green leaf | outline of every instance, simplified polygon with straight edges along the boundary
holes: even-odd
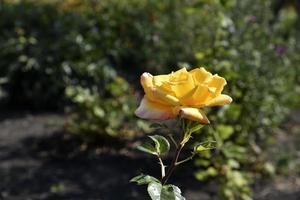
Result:
[[[161,198],[160,199],[161,195],[162,185],[160,183],[152,182],[148,185],[147,191],[148,189],[148,194],[149,194],[152,200],[160,200]]]
[[[159,180],[151,176],[142,174],[140,175],[139,175],[131,179],[130,182],[136,182],[138,186],[139,185],[144,185],[155,182],[159,183]]]
[[[170,145],[168,141],[165,137],[159,135],[156,135],[152,136],[148,136],[154,141],[155,145],[156,153],[159,155],[168,153],[170,149]]]
[[[200,124],[197,124],[195,125],[189,129],[190,134],[191,133],[197,132],[204,126]]]
[[[217,143],[214,141],[209,141],[205,142],[198,144],[194,146],[194,153],[200,153],[200,152],[209,150],[214,149],[217,147]]]
[[[154,145],[149,143],[146,143],[141,145],[137,147],[138,150],[155,155],[160,155],[165,154],[169,151],[170,147],[170,145],[168,141],[165,137],[159,135],[155,135],[153,136],[149,136],[149,137],[154,143]]]
[[[177,186],[171,185],[167,185],[163,186],[159,183],[153,182],[148,185],[148,192],[152,200],[185,200],[185,198],[181,195],[181,191]]]
[[[159,200],[185,200],[185,198],[181,195],[181,191],[177,186],[173,185],[167,185],[163,186],[163,187],[161,191],[161,199]]]
[[[138,150],[148,153],[155,155],[157,155],[157,153],[156,149],[153,145],[149,143],[144,143],[146,144],[143,144],[137,147]]]

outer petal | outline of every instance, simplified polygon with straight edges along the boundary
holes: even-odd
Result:
[[[230,96],[223,94],[220,95],[210,100],[206,103],[206,106],[220,106],[224,105],[229,104],[232,102],[232,98]]]
[[[156,86],[161,86],[164,82],[168,82],[170,78],[170,75],[168,74],[166,75],[157,75],[153,77],[153,84]]]
[[[155,97],[154,101],[160,103],[158,102],[162,102],[162,104],[171,105],[175,106],[176,105],[180,105],[179,99],[165,91],[160,89],[161,88],[155,88],[157,89],[153,89],[153,96]]]
[[[180,111],[180,115],[184,118],[194,121],[200,122],[202,124],[208,124],[210,123],[208,119],[205,114],[201,109],[195,108],[185,107],[187,108],[181,108]]]
[[[172,82],[178,82],[185,81],[186,79],[186,75],[190,73],[186,70],[185,66],[184,68],[180,68],[182,69],[175,71],[177,72],[173,72],[170,74],[170,78],[169,81]]]
[[[189,72],[192,74],[192,75],[195,82],[195,84],[202,84],[207,80],[209,80],[212,76],[212,74],[204,69],[202,66],[201,68],[197,68]]]
[[[165,120],[170,119],[175,117],[175,115],[173,113],[172,107],[159,104],[151,101],[146,98],[145,95],[140,104],[140,105],[135,112],[135,115],[139,117],[144,119],[157,120]]]
[[[151,88],[153,87],[153,77],[150,73],[146,72],[144,72],[141,76],[140,80],[141,84],[142,85],[144,89]]]
[[[153,98],[152,91],[154,86],[153,85],[153,76],[149,73],[145,72],[141,75],[140,80],[141,84],[144,90],[145,94],[147,94],[148,97],[152,99]]]
[[[215,88],[215,96],[216,96],[220,95],[224,87],[227,83],[225,79],[224,78],[217,75],[213,75],[215,76],[212,76],[210,80],[208,82],[208,86],[212,88]]]
[[[157,79],[160,80],[164,78],[162,77],[166,78],[167,75],[153,76],[150,73],[144,72],[141,76],[140,82],[148,99],[153,102],[156,102],[160,104],[169,105],[178,105],[180,101],[169,92],[164,90],[159,86],[160,87],[156,87],[154,83],[157,78],[157,77],[161,77]],[[162,84],[162,82],[159,83]]]

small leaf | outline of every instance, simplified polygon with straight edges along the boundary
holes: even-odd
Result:
[[[214,149],[217,147],[217,143],[214,141],[207,141],[209,142],[205,142],[195,145],[194,148],[194,153],[200,153],[200,152],[209,150]]]
[[[159,183],[155,182],[151,182],[148,186],[147,191],[148,189],[148,194],[149,194],[152,200],[161,200],[161,195],[162,185]]]
[[[167,185],[163,186],[163,187],[161,191],[161,196],[160,200],[185,200],[185,198],[181,195],[181,191],[177,186],[173,185]]]
[[[155,182],[150,182],[147,189],[150,196],[152,200],[185,200],[185,198],[181,195],[181,191],[177,186],[173,185],[166,185],[162,186],[161,183]]]
[[[189,132],[192,133],[197,132],[204,126],[201,124],[198,124],[194,125],[194,126],[190,128]]]
[[[148,136],[154,141],[155,145],[156,153],[159,155],[168,153],[168,152],[170,149],[170,145],[168,141],[165,137],[159,135],[155,135],[153,136]]]
[[[173,189],[171,185],[165,185],[167,186],[163,186],[161,193],[161,199],[159,200],[176,200],[176,199]]]
[[[144,144],[143,144],[137,147],[138,150],[148,153],[155,155],[157,155],[156,149],[152,144],[146,143]]]
[[[151,176],[142,174],[140,175],[139,175],[131,179],[130,182],[135,182],[139,185],[144,185],[154,182],[160,183],[158,182],[160,181],[155,178]]]

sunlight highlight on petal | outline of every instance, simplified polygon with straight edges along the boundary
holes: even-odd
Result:
[[[135,112],[135,115],[139,117],[144,119],[157,120],[164,120],[174,118],[175,116],[173,113],[172,107],[165,106],[151,101],[146,98],[148,97],[144,97],[141,102],[140,105]]]

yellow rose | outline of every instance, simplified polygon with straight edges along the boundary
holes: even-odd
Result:
[[[182,116],[182,117],[193,121],[197,121],[203,124],[208,124],[209,122],[205,114],[201,109],[207,106],[218,106],[232,103],[232,98],[229,96],[221,93],[226,83],[225,79],[217,75],[213,75],[202,67],[188,72],[185,67],[179,70],[170,74],[153,76],[149,73],[146,72],[141,75],[141,84],[144,90],[145,94],[138,108],[135,112],[137,116],[144,119],[161,120],[165,120],[174,118],[178,115]]]

